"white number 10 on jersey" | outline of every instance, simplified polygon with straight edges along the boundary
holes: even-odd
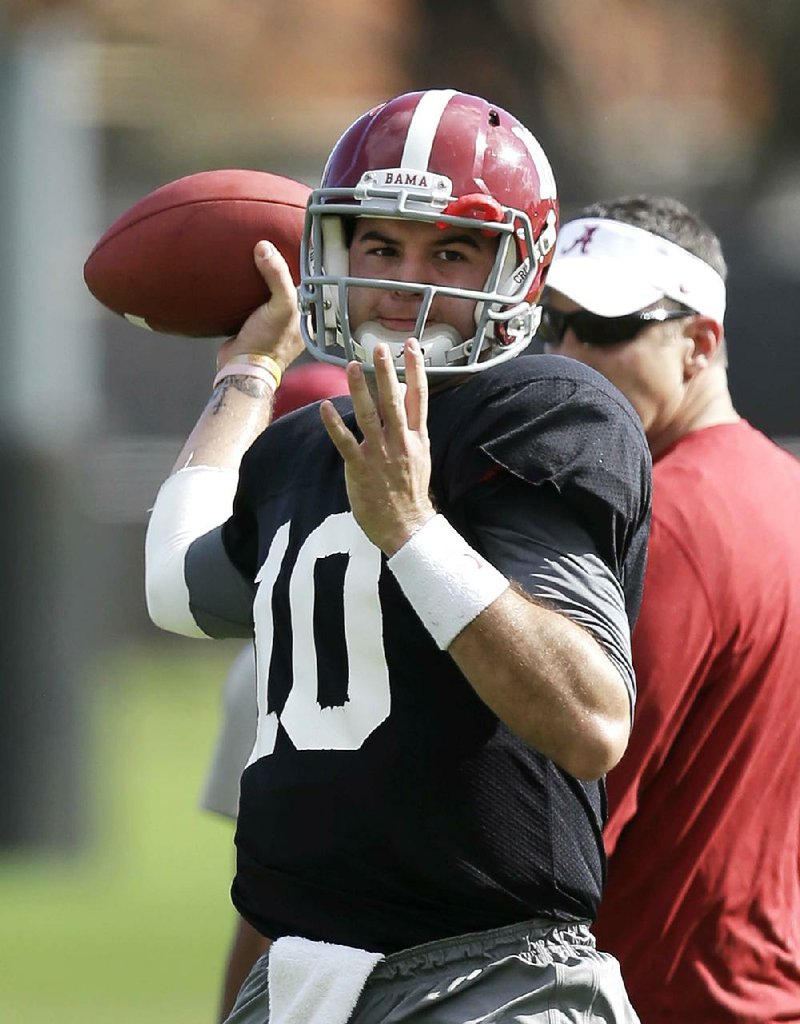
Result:
[[[391,703],[388,670],[384,655],[378,585],[381,568],[381,552],[364,535],[350,512],[329,516],[305,539],[292,569],[289,590],[293,640],[292,661],[292,687],[280,716],[268,711],[268,675],[274,640],[272,608],[273,590],[287,549],[290,525],[287,521],[276,533],[266,558],[256,578],[258,588],[254,604],[259,718],[256,741],[249,763],[273,753],[279,720],[297,750],[356,750],[389,715]],[[346,703],[340,707],[321,707],[318,696],[317,652],[313,628],[315,596],[313,571],[317,560],[336,554],[348,555],[342,599],[349,671]]]

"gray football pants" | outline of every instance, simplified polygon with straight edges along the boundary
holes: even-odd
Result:
[[[504,928],[460,936],[415,947],[390,955],[377,964],[367,981],[348,1024],[601,1024],[639,1024],[639,1020],[629,1001],[616,959],[597,950],[587,924],[554,926],[552,922],[537,920]],[[269,1024],[268,953],[257,962],[243,986],[227,1024]]]

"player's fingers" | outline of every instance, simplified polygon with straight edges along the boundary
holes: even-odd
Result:
[[[345,461],[358,455],[358,442],[351,432],[330,400],[324,399],[320,406],[320,417],[331,440]]]
[[[348,384],[353,405],[356,421],[367,443],[378,450],[383,444],[383,427],[381,418],[369,390],[364,370],[361,364],[356,362],[351,362],[347,367]]]
[[[425,371],[424,360],[420,345],[416,339],[412,338],[406,342],[404,351],[406,388],[405,397],[405,413],[409,429],[427,435],[428,387],[427,375]]]
[[[406,418],[403,400],[404,390],[399,383],[391,352],[386,344],[378,344],[373,354],[379,402],[379,410],[384,428],[391,438],[400,437],[406,430]]]
[[[257,268],[261,274],[270,290],[272,297],[270,301],[273,309],[281,307],[296,308],[297,302],[297,289],[292,279],[290,270],[284,258],[275,245],[266,240],[260,240],[254,248],[254,260]]]
[[[236,337],[221,355],[230,357],[237,353],[262,353],[273,357],[282,369],[288,367],[302,352],[304,347],[297,301],[297,292],[288,267],[282,255],[272,243],[262,240],[254,247],[253,256],[257,268],[261,273],[271,293],[270,299],[255,310],[245,321]]]

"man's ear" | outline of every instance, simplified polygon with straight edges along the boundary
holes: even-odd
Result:
[[[687,349],[684,367],[684,377],[686,381],[691,380],[700,372],[706,369],[715,359],[720,351],[723,342],[724,334],[722,325],[712,318],[698,314],[686,321],[686,334],[692,343]]]

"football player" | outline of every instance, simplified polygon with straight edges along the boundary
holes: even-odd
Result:
[[[509,113],[479,97],[439,90],[402,95],[362,115],[336,143],[307,211],[298,323],[295,291],[283,259],[264,241],[254,255],[273,296],[223,348],[211,398],[156,501],[147,536],[147,589],[150,614],[161,627],[192,636],[255,635],[258,684],[257,740],[242,779],[233,901],[245,920],[274,942],[243,985],[230,1021],[277,1023],[287,1011],[306,1021],[552,1021],[558,1012],[587,1021],[635,1021],[615,959],[596,950],[589,928],[600,900],[603,876],[604,774],[625,751],[635,699],[629,633],[640,599],[649,520],[650,462],[639,420],[624,398],[595,371],[558,356],[520,357],[535,332],[559,217],[550,163],[533,135]],[[350,396],[294,413],[266,431],[281,375],[305,344],[321,360],[347,366]]]

